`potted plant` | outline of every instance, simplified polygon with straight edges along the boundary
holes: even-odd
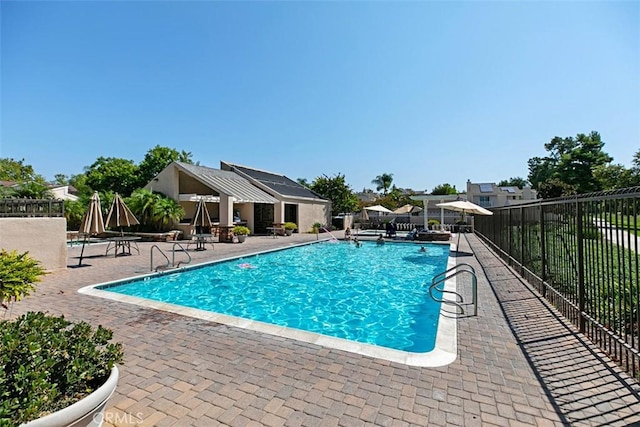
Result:
[[[287,236],[291,236],[293,232],[293,231],[297,229],[297,224],[296,224],[292,222],[285,222],[283,226],[284,229]]]
[[[240,225],[236,225],[232,230],[233,234],[238,237],[238,241],[239,243],[243,243],[245,241],[246,237],[246,236],[250,234],[250,230],[248,227]]]
[[[312,226],[312,232],[316,234],[318,234],[321,228],[322,228],[322,224],[318,222],[315,222]]]
[[[118,378],[117,364],[122,363],[123,355],[122,344],[111,342],[113,332],[100,326],[95,330],[86,322],[71,323],[60,316],[53,316],[40,312],[30,312],[16,319],[0,321],[0,415],[0,425],[21,425],[30,427],[83,426],[102,426],[104,406],[116,387]],[[3,250],[0,253],[0,300],[5,307],[29,294],[44,273],[38,262],[29,257],[27,253],[20,254]]]

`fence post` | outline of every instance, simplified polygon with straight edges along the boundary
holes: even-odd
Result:
[[[507,243],[508,251],[507,251],[511,256],[512,259],[513,257],[513,240],[512,219],[512,209],[508,209],[507,227]],[[509,264],[513,265],[513,261],[509,260]]]
[[[520,275],[524,277],[524,273],[525,267],[524,268],[525,258],[525,228],[524,207],[519,207],[520,215]]]
[[[585,333],[586,323],[584,315],[585,309],[585,294],[584,271],[584,258],[583,225],[583,220],[582,213],[583,215],[582,203],[578,200],[576,200],[576,234],[578,258],[577,262],[578,264],[578,292],[579,324],[579,329],[581,333]]]
[[[543,297],[546,297],[546,287],[545,283],[547,282],[547,268],[546,261],[547,257],[546,252],[545,220],[544,211],[544,205],[540,204],[540,219],[539,217],[540,225],[540,242],[541,246],[540,250],[541,260],[541,269],[542,267],[541,276],[542,281],[541,292]]]

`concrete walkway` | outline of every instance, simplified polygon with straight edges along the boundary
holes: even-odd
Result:
[[[640,425],[640,387],[597,350],[473,235],[464,235],[457,259],[472,265],[478,273],[479,316],[458,318],[458,359],[442,368],[417,368],[201,320],[102,299],[77,293],[79,287],[148,273],[151,243],[140,243],[141,254],[127,257],[103,257],[105,246],[93,245],[84,250],[88,266],[47,275],[34,295],[12,306],[12,318],[30,310],[40,310],[113,328],[116,340],[123,342],[126,354],[119,384],[106,412],[106,425],[125,426],[410,426],[621,426]],[[190,253],[198,263],[317,239],[315,235],[306,234],[289,237],[250,237],[244,244],[215,244],[215,249]],[[80,247],[69,249],[69,264],[77,264]],[[159,243],[160,248],[170,253],[172,243]]]

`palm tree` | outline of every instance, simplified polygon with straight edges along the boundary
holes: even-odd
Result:
[[[393,174],[383,173],[385,174],[378,175],[374,180],[373,179],[371,183],[376,185],[376,190],[378,191],[382,190],[385,197],[388,190],[391,186],[393,179]]]
[[[185,212],[181,205],[173,199],[166,197],[161,197],[157,199],[152,212],[152,219],[156,224],[160,231],[164,231],[170,228],[175,223],[180,221],[185,216]]]
[[[127,203],[133,212],[139,219],[140,223],[148,226],[151,225],[154,206],[159,197],[157,194],[145,189],[138,189],[133,192],[130,198],[128,198]]]

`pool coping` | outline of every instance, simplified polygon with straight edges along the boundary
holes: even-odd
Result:
[[[319,333],[301,330],[194,308],[106,291],[98,288],[111,287],[125,283],[202,267],[262,254],[318,243],[312,242],[294,245],[283,248],[271,249],[182,267],[167,271],[151,273],[139,276],[86,286],[79,289],[78,293],[130,304],[222,324],[252,331],[354,353],[361,355],[417,367],[442,367],[454,362],[457,357],[457,318],[455,310],[451,311],[453,306],[442,303],[439,317],[434,350],[422,353],[409,352],[325,335]],[[456,281],[455,276],[444,281],[443,299],[455,301]],[[456,265],[455,257],[449,256],[447,263],[447,271]]]

